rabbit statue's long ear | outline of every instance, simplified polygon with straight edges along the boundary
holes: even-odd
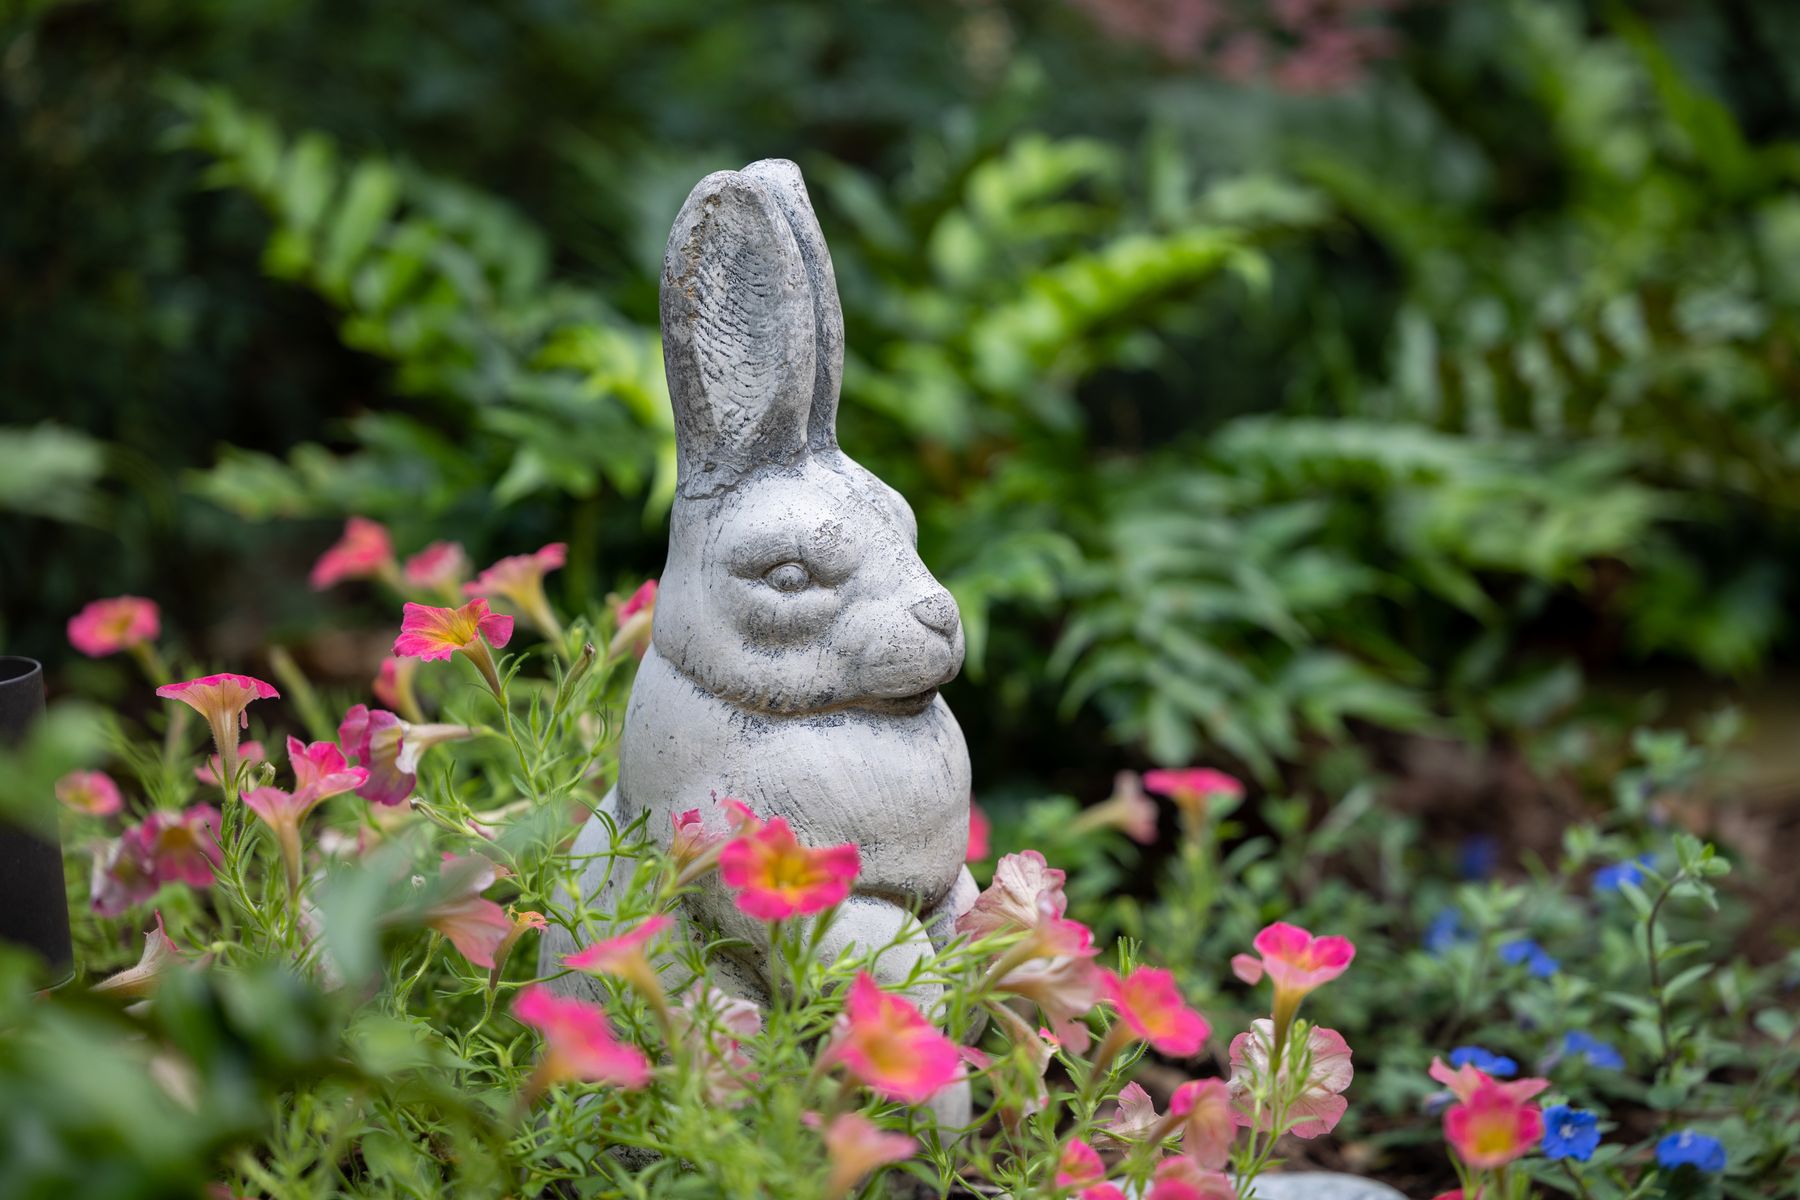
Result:
[[[744,172],[717,172],[697,183],[675,221],[664,258],[661,304],[665,364],[676,424],[680,485],[685,494],[703,494],[728,485],[759,464],[790,461],[805,451],[816,376],[814,286],[775,187]]]
[[[798,166],[787,159],[765,159],[746,167],[743,173],[768,184],[795,236],[813,291],[815,322],[815,375],[807,440],[814,449],[836,447],[836,418],[843,367],[844,325],[832,261]]]

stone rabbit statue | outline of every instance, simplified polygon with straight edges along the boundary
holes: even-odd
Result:
[[[963,734],[937,689],[957,675],[965,651],[958,608],[917,556],[915,519],[903,498],[838,448],[835,426],[843,361],[843,323],[831,261],[798,168],[785,160],[768,160],[701,179],[674,222],[664,259],[660,314],[679,459],[667,566],[661,578],[651,645],[639,669],[622,732],[619,780],[603,807],[621,829],[646,813],[648,836],[670,842],[675,814],[699,807],[710,833],[727,832],[713,796],[739,798],[761,817],[785,816],[803,845],[858,844],[863,873],[826,939],[825,953],[885,947],[874,973],[887,986],[900,985],[917,959],[953,936],[954,918],[972,903],[977,890],[964,864],[969,819],[970,767]],[[686,902],[685,916],[751,947],[717,964],[721,982],[759,1003],[768,997],[767,930],[741,913],[715,877]],[[607,868],[607,823],[591,819],[574,846],[589,900],[604,912],[625,871]],[[544,940],[546,973],[573,947],[559,930]],[[936,992],[928,984],[908,993],[928,1014]],[[578,992],[594,982],[575,974],[557,985]]]

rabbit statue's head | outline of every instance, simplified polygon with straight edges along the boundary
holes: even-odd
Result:
[[[787,715],[855,707],[908,714],[923,712],[962,665],[963,641],[957,605],[917,557],[915,520],[904,498],[838,449],[835,425],[843,358],[843,326],[832,265],[797,167],[784,160],[764,160],[741,171],[710,174],[693,189],[673,226],[664,261],[661,300],[665,361],[676,426],[679,472],[669,551],[654,624],[655,652],[701,688],[744,709]]]

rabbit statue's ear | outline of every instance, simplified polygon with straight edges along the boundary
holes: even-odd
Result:
[[[805,451],[816,375],[814,289],[794,233],[771,186],[747,173],[721,172],[707,176],[693,189],[675,221],[665,255],[661,291],[664,358],[676,423],[680,486],[688,494],[702,494],[730,484],[757,465],[792,460]]]
[[[815,374],[807,439],[814,449],[836,447],[836,417],[843,366],[844,324],[831,258],[800,171],[793,162],[783,159],[766,159],[747,166],[743,173],[767,184],[792,229],[812,287],[815,322]]]

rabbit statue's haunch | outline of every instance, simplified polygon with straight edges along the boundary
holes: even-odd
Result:
[[[622,732],[619,781],[603,808],[620,829],[647,813],[647,834],[667,845],[677,813],[700,808],[709,833],[726,833],[726,815],[712,797],[736,797],[760,817],[785,817],[803,845],[858,844],[863,870],[826,939],[826,953],[886,947],[874,971],[885,984],[900,985],[933,943],[943,944],[977,892],[964,863],[969,820],[970,768],[965,740],[937,689],[957,675],[965,651],[957,605],[917,557],[915,520],[904,498],[839,450],[835,425],[843,358],[843,325],[832,264],[797,167],[782,159],[707,176],[692,190],[672,229],[664,260],[660,313],[679,458],[668,561],[660,583],[651,644],[637,676]],[[768,998],[767,929],[741,913],[714,876],[684,902],[686,917],[748,946],[716,964],[723,983],[758,1001]],[[612,835],[605,820],[589,820],[574,847],[588,901],[602,913],[613,908],[607,892],[630,873],[607,861]],[[574,946],[558,930],[544,940],[546,973]],[[908,992],[928,1013],[936,992],[926,984]],[[572,975],[557,984],[569,991],[592,987],[592,980]]]

